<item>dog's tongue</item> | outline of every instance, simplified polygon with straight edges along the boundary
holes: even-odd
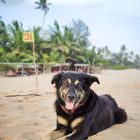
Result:
[[[74,105],[74,103],[70,102],[66,102],[66,106],[64,106],[68,109],[73,109]]]

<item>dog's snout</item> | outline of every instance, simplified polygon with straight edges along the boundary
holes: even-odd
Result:
[[[75,99],[75,94],[71,92],[72,93],[69,93],[67,97],[69,99],[67,100],[71,100],[70,101]]]
[[[68,95],[68,99],[71,100],[72,100],[76,97],[74,96]]]

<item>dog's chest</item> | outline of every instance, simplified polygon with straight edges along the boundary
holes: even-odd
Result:
[[[59,116],[58,114],[57,119],[57,123],[62,125],[66,127],[70,127],[72,129],[76,128],[77,126],[81,124],[84,120],[84,117],[80,117],[72,118],[70,117],[66,118],[62,116]]]

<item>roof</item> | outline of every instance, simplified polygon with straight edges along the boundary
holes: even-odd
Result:
[[[78,63],[80,64],[77,63],[73,65],[76,66],[83,66],[87,67],[91,65],[88,64],[82,64]]]

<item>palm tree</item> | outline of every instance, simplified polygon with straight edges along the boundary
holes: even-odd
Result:
[[[72,26],[70,27],[72,30],[72,34],[73,32],[74,39],[78,41],[82,47],[89,47],[91,45],[89,40],[89,36],[90,34],[88,26],[82,21],[84,20],[78,20],[80,19],[76,20],[73,20],[72,22]]]
[[[140,57],[137,53],[135,56],[134,62],[132,63],[134,63],[134,67],[138,68],[139,70],[140,68]]]
[[[6,26],[4,22],[0,19],[0,45],[5,45],[6,42],[4,42],[8,40],[7,39],[8,34],[7,36]]]
[[[24,47],[23,46],[22,36],[24,29],[23,31],[23,27],[22,23],[15,20],[11,23],[13,24],[10,24],[8,29],[9,29],[10,38],[11,42],[10,41],[11,47],[11,48],[16,50],[17,52],[21,50],[19,49]]]
[[[48,31],[50,35],[48,40],[48,44],[51,44],[52,48],[52,51],[57,52],[59,55],[58,59],[56,60],[61,61],[65,61],[65,60],[64,56],[69,53],[69,49],[65,42],[64,38],[64,34],[62,30],[61,32],[61,29],[57,21],[55,21],[54,24],[53,28],[52,26],[49,27],[49,31]],[[64,60],[61,59],[63,58]]]
[[[13,21],[12,24],[11,23],[8,27],[10,28],[8,28],[10,39],[9,38],[10,42],[9,40],[10,51],[9,52],[5,54],[6,58],[5,61],[8,62],[32,62],[33,59],[32,54],[31,45],[29,48],[28,44],[24,43],[22,39],[22,35],[24,30],[23,27],[22,23],[17,21]]]
[[[39,2],[37,1],[34,3],[38,5],[36,8],[37,9],[39,9],[43,11],[44,12],[43,15],[42,27],[42,31],[44,26],[45,21],[45,17],[48,11],[49,11],[49,7],[47,6],[51,5],[51,3],[47,3],[47,0],[39,0]]]
[[[120,61],[120,63],[123,67],[124,63],[124,62],[127,56],[127,54],[126,50],[127,50],[125,45],[122,45],[120,49],[119,55]]]
[[[7,32],[7,28],[4,22],[0,19],[0,61],[2,62],[4,58],[5,60],[5,53],[6,53],[10,50],[9,45],[8,41],[9,43],[9,36]]]
[[[58,53],[59,58],[58,56],[57,62],[64,62],[73,61],[73,60],[78,62],[82,62],[86,60],[85,59],[83,56],[83,49],[80,45],[78,41],[74,39],[74,35],[73,34],[72,29],[66,26],[65,26],[62,28],[61,29],[57,21],[55,21],[53,27],[50,26],[48,31],[50,36],[49,35],[48,44],[51,44],[52,48],[53,51]]]
[[[0,0],[0,2],[5,3],[7,2],[4,0]]]

